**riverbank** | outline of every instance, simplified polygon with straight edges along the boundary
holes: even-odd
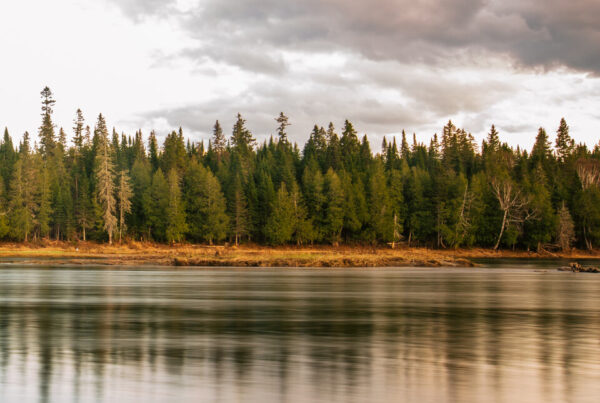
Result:
[[[132,242],[111,245],[88,242],[70,243],[69,242],[49,242],[22,244],[12,243],[0,244],[0,259],[17,258],[28,263],[39,263],[50,258],[54,263],[77,264],[89,264],[92,258],[95,264],[108,265],[143,265],[188,266],[263,267],[383,267],[402,266],[425,267],[473,267],[472,259],[491,258],[552,258],[573,259],[600,258],[600,253],[592,253],[575,250],[570,253],[545,253],[541,254],[522,251],[495,251],[488,249],[477,249],[439,250],[401,247],[394,249],[387,247],[341,246],[266,247],[250,245],[236,246],[181,245],[168,245],[140,242]]]

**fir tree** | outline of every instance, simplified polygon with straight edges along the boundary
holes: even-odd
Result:
[[[572,153],[574,149],[574,140],[570,137],[569,132],[569,128],[564,118],[562,118],[559,127],[557,131],[557,136],[555,145],[556,149],[557,158],[559,162],[564,163],[569,157]]]
[[[275,119],[279,125],[278,126],[277,132],[279,139],[280,143],[286,143],[288,142],[286,130],[287,126],[288,126],[292,125],[287,121],[289,120],[287,116],[282,112],[280,112],[280,115]]]
[[[118,175],[117,196],[118,203],[119,221],[119,242],[122,242],[123,232],[127,231],[126,230],[125,215],[131,212],[132,203],[131,201],[133,194],[130,182],[130,178],[126,171],[122,170]]]
[[[229,220],[225,210],[226,204],[219,182],[211,172],[196,162],[192,162],[189,166],[184,181],[184,187],[186,191],[184,195],[186,214],[189,224],[188,233],[192,239],[197,240],[206,241],[211,244],[225,239],[228,232]]]
[[[344,222],[344,194],[340,179],[336,173],[330,168],[327,172],[324,183],[324,191],[325,199],[324,210],[323,231],[326,239],[335,245],[339,243]]]
[[[39,129],[40,147],[40,152],[42,156],[47,157],[53,150],[55,143],[54,125],[52,121],[53,107],[55,103],[52,93],[48,86],[41,91],[42,103],[42,124]]]
[[[217,155],[218,160],[220,161],[226,148],[226,139],[221,126],[217,119],[213,128],[213,133],[211,142],[212,148]]]
[[[103,229],[107,232],[109,239],[109,243],[112,244],[112,238],[117,225],[117,217],[115,216],[116,206],[114,179],[114,165],[112,155],[112,150],[108,138],[108,132],[104,118],[100,113],[95,130],[95,136],[98,142],[96,151],[95,164],[95,169],[96,189],[99,206],[101,207],[101,214],[103,225]]]
[[[282,183],[277,193],[271,209],[271,214],[266,222],[265,233],[267,240],[270,244],[277,245],[283,244],[289,242],[292,238],[294,230],[294,204],[286,188],[285,183]]]
[[[169,194],[169,200],[166,212],[166,219],[167,223],[166,230],[166,238],[168,242],[180,242],[183,238],[187,228],[184,208],[182,204],[182,199],[179,181],[179,177],[175,169],[171,169],[168,176]]]

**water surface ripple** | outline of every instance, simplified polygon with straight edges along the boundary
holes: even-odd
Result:
[[[213,270],[54,268],[14,265],[0,269],[0,402],[443,402],[598,402],[600,398],[600,275],[536,271],[532,265],[473,269],[311,269]]]

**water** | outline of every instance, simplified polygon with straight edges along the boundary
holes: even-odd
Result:
[[[520,262],[494,268],[462,269],[333,269],[201,270],[48,268],[16,264],[0,269],[0,402],[462,402],[597,402],[600,397],[600,275],[536,271],[543,264]]]

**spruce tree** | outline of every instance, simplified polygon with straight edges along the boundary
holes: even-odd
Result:
[[[133,192],[132,203],[132,211],[130,215],[130,228],[139,236],[147,238],[151,237],[150,231],[151,223],[150,217],[152,213],[151,200],[152,170],[150,163],[143,155],[141,158],[137,158],[134,163],[131,170],[131,175]]]
[[[166,231],[167,223],[164,216],[169,206],[169,185],[161,169],[159,167],[152,177],[152,182],[150,192],[150,209],[149,222],[151,229],[151,234],[153,239],[159,241],[165,241],[167,237]]]
[[[222,241],[227,236],[229,224],[229,218],[226,213],[226,203],[219,183],[215,176],[207,169],[195,162],[191,162],[184,178],[184,190],[185,188],[184,201],[188,223],[188,233],[192,239],[199,241],[206,241],[210,243]]]
[[[168,206],[166,212],[166,219],[167,223],[166,230],[166,240],[169,242],[180,242],[184,237],[185,232],[187,228],[184,208],[182,204],[182,199],[178,174],[175,169],[171,169],[168,176],[169,196]]]
[[[55,103],[52,93],[48,86],[41,91],[42,103],[42,124],[39,129],[40,147],[40,152],[43,157],[46,157],[52,153],[55,143],[54,125],[52,121],[53,107]]]
[[[103,228],[107,233],[109,238],[109,244],[112,244],[112,239],[117,226],[115,190],[114,182],[115,180],[113,159],[111,146],[109,143],[108,132],[104,118],[100,113],[95,130],[95,136],[98,142],[96,150],[95,163],[95,169],[96,191],[98,202],[101,209],[101,213]]]
[[[217,156],[218,161],[220,161],[225,151],[227,145],[226,139],[221,126],[217,119],[213,128],[213,132],[211,142],[212,149],[213,149]]]
[[[149,138],[149,157],[150,163],[152,167],[152,171],[155,172],[159,167],[159,153],[158,144],[155,132],[151,131]]]
[[[569,157],[572,153],[574,149],[574,140],[570,137],[569,132],[569,128],[564,118],[562,118],[559,127],[557,131],[556,144],[555,142],[556,152],[557,158],[559,162],[564,163]]]
[[[240,173],[235,175],[232,187],[233,194],[231,198],[231,202],[230,213],[233,238],[234,238],[235,245],[238,245],[242,237],[248,234],[248,222],[249,218],[246,197],[242,185]]]
[[[125,170],[123,170],[118,174],[117,197],[118,202],[119,222],[119,242],[122,242],[122,238],[123,234],[126,230],[125,215],[131,212],[133,192],[131,187],[130,180],[129,176]]]
[[[325,176],[324,187],[324,193],[325,197],[324,210],[323,231],[326,239],[336,246],[339,243],[344,222],[344,192],[339,177],[331,167]]]
[[[275,197],[271,210],[271,214],[268,219],[265,226],[265,235],[268,242],[273,245],[280,245],[289,242],[292,238],[294,230],[294,203],[287,190],[285,183],[282,183]]]
[[[280,112],[280,115],[275,119],[278,124],[277,132],[279,140],[279,142],[284,143],[288,143],[286,128],[291,125],[289,122],[289,118],[282,112]]]

